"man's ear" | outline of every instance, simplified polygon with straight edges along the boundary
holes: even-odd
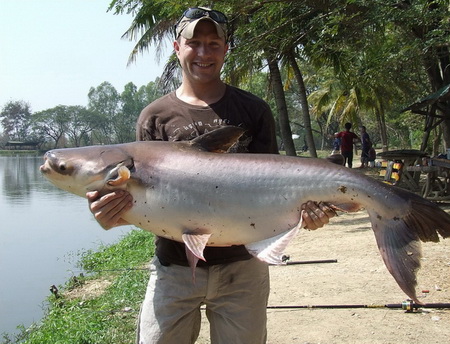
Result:
[[[176,40],[173,42],[173,46],[176,53],[178,55],[179,50],[180,48],[180,44],[178,40]]]

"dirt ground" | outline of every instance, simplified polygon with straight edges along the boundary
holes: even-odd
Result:
[[[354,214],[341,214],[332,220],[325,228],[315,231],[303,231],[289,246],[285,253],[290,256],[290,261],[337,259],[337,263],[277,266],[271,266],[271,293],[268,306],[346,305],[375,305],[400,304],[407,299],[385,267],[378,250],[367,213],[362,211]],[[399,309],[381,308],[307,309],[268,309],[268,344],[329,344],[352,343],[389,344],[393,343],[432,344],[450,343],[450,309],[424,309],[412,312]],[[418,283],[417,292],[424,303],[450,303],[450,238],[437,243],[424,243],[423,249],[422,267],[418,275]],[[199,344],[209,344],[208,323],[204,315]],[[450,204],[443,208],[450,213]]]

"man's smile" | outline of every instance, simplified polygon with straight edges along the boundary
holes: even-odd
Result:
[[[204,67],[203,68],[212,66],[214,64],[210,63],[205,63],[195,62],[194,64],[200,67]]]

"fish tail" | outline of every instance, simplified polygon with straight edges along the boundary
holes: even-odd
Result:
[[[417,195],[407,192],[405,200],[409,205],[407,213],[400,213],[393,217],[389,218],[385,216],[373,209],[368,210],[372,225],[380,252],[387,268],[402,290],[413,300],[418,303],[422,303],[417,299],[416,292],[417,283],[416,274],[420,267],[420,260],[422,256],[421,249],[421,241],[427,242],[428,241],[439,242],[439,234],[445,238],[450,236],[450,215],[444,211],[435,204]],[[399,189],[401,195],[405,191]]]
[[[414,229],[421,241],[426,242],[430,241],[435,242],[439,242],[439,238],[438,234],[445,238],[450,237],[450,215],[447,213],[436,204],[414,194],[410,199],[412,209],[406,220],[407,220],[409,226]]]
[[[409,228],[404,219],[386,219],[371,211],[369,212],[378,247],[384,262],[388,270],[394,278],[401,289],[412,299],[416,302],[419,302],[417,298],[415,289],[417,285],[416,273],[420,267],[420,259],[422,255],[420,241],[417,236]]]

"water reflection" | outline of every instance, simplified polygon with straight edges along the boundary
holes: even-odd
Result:
[[[28,199],[33,187],[37,185],[37,171],[34,167],[38,157],[13,157],[9,158],[3,157],[0,160],[0,164],[4,165],[3,170],[2,193],[9,202],[26,202]]]
[[[58,189],[40,175],[39,168],[42,162],[42,157],[18,156],[16,157],[0,157],[0,213],[2,221],[0,228],[0,274],[2,278],[0,285],[0,333],[5,332],[12,333],[17,325],[22,324],[28,326],[34,321],[39,321],[43,313],[42,303],[49,294],[49,286],[62,284],[71,276],[78,273],[75,267],[78,251],[97,248],[100,243],[108,244],[116,241],[128,231],[130,227],[125,227],[104,232],[93,218],[88,209],[86,200]]]

